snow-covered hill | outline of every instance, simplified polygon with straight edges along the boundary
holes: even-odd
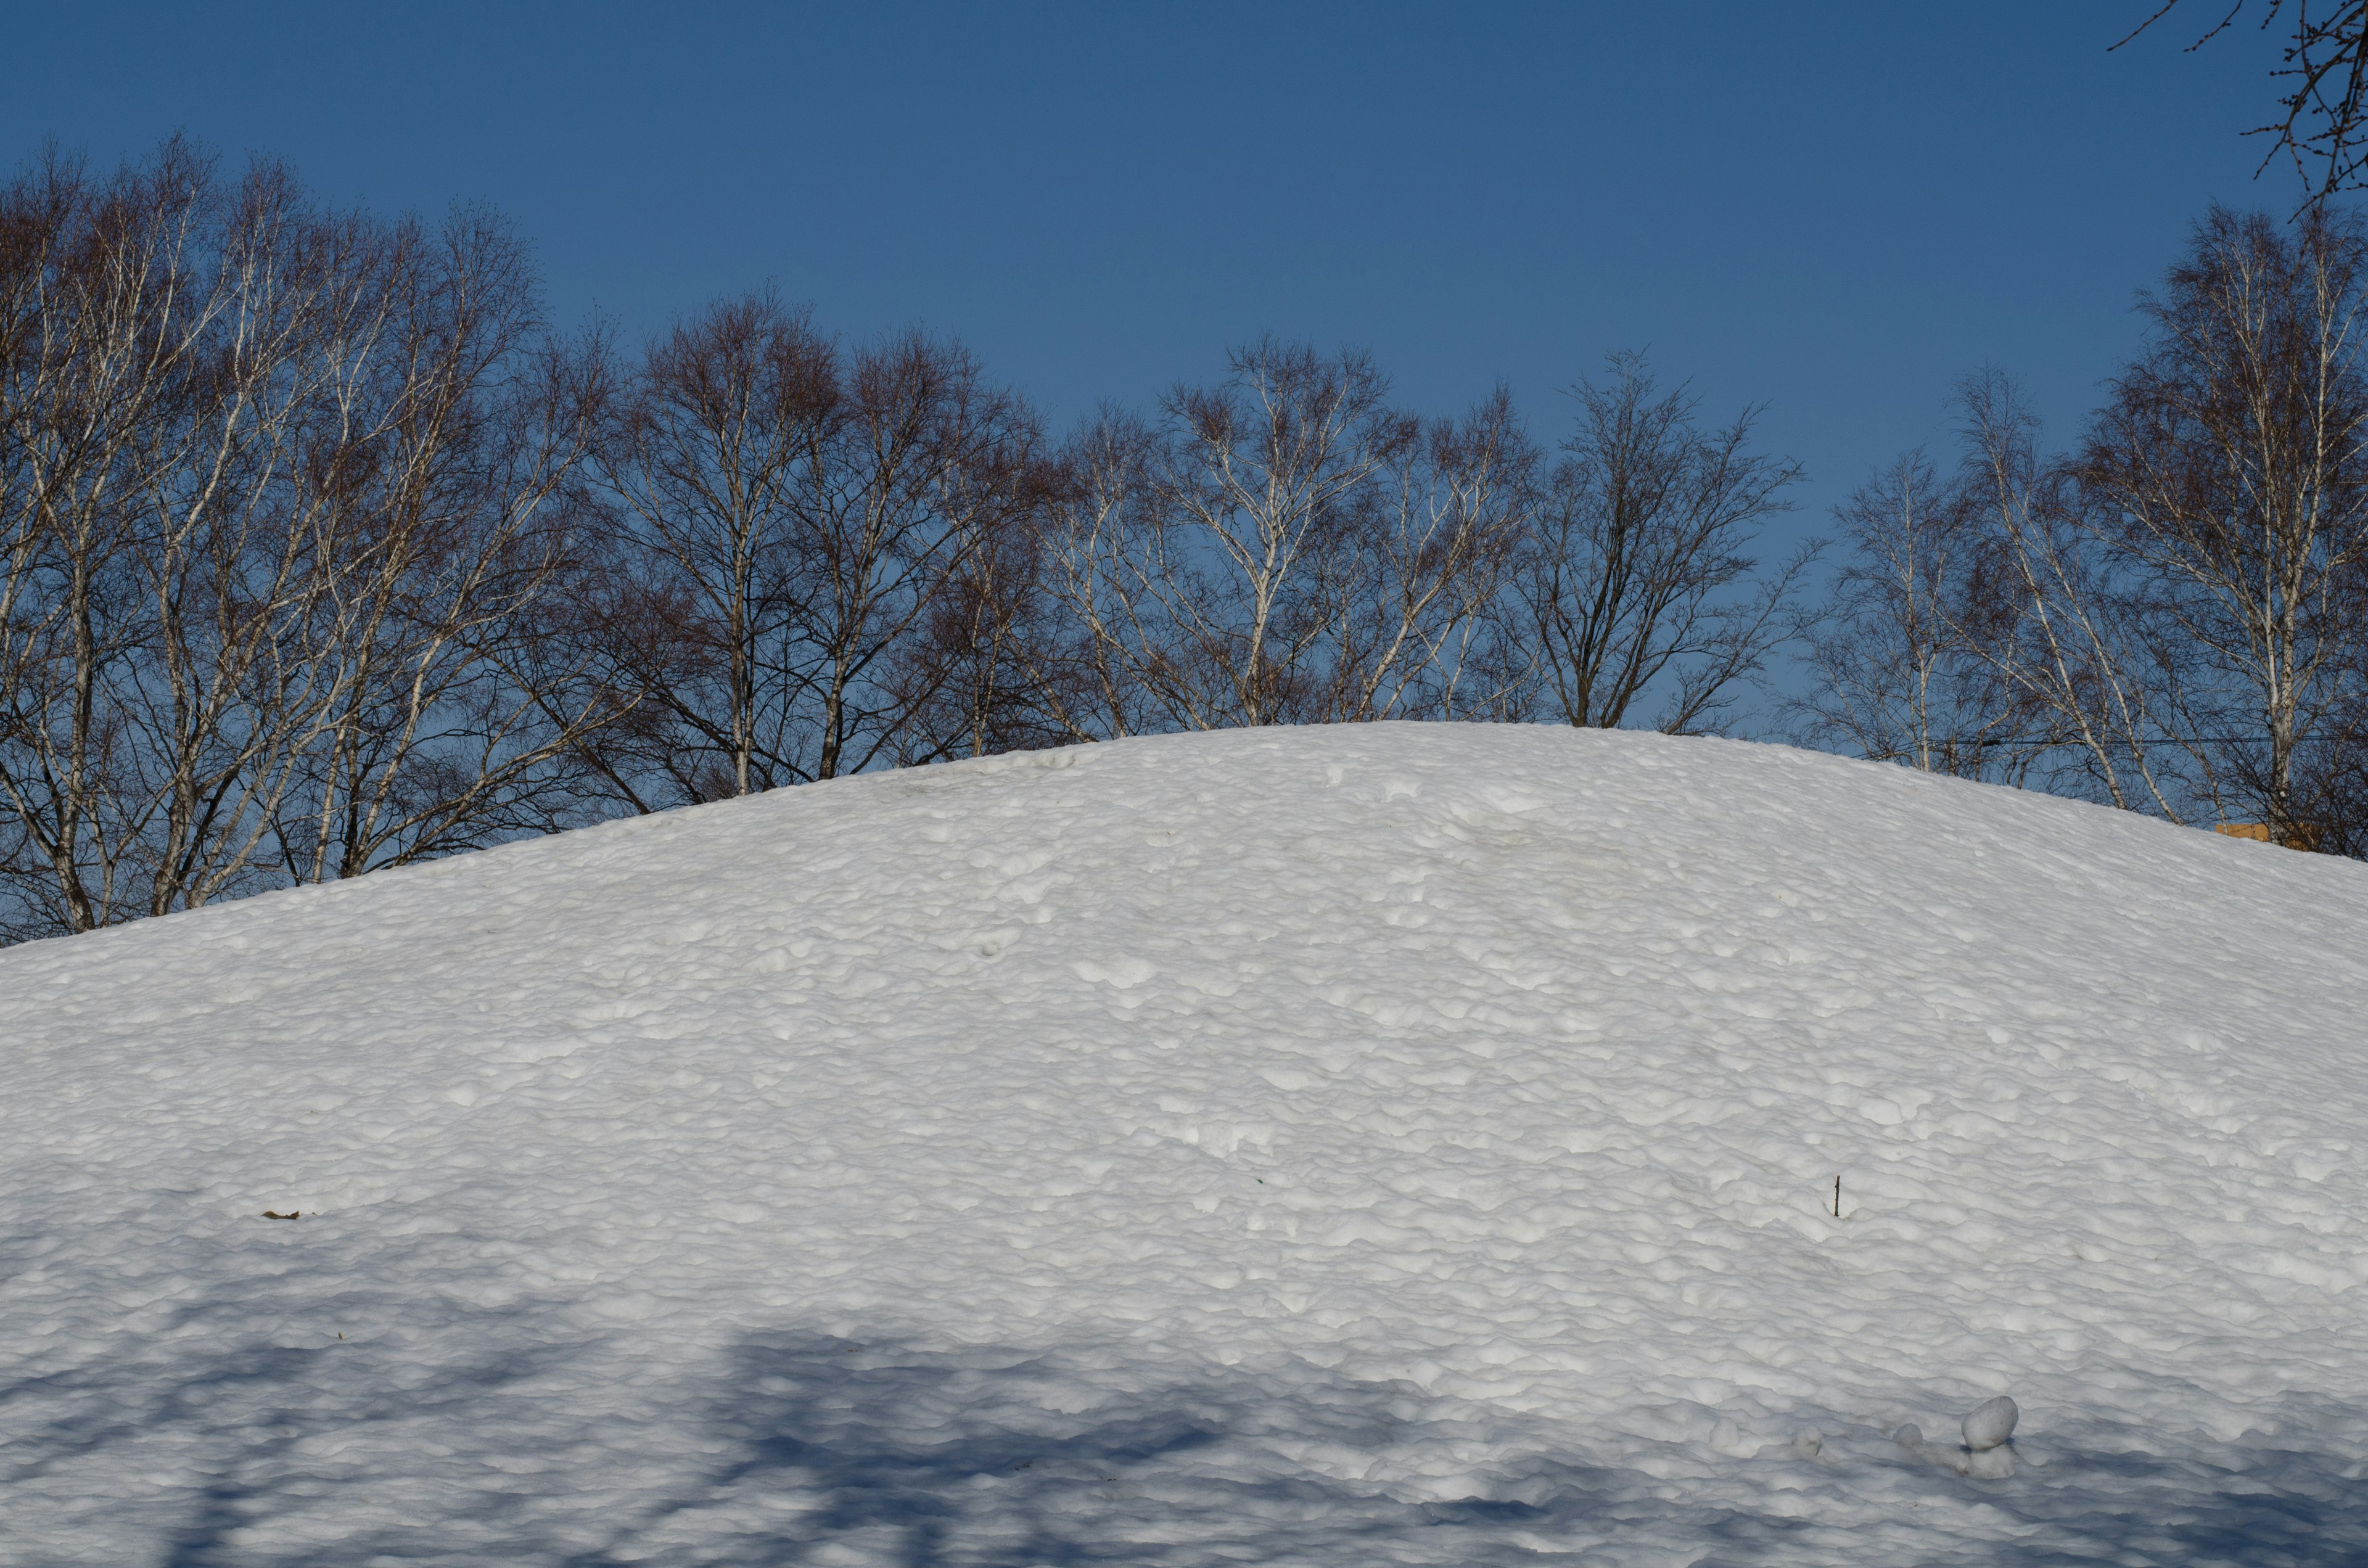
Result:
[[[0,1563],[1067,1563],[2336,1562],[2368,1555],[2368,869],[2030,796],[1773,747],[1626,734],[1399,725],[1147,740],[837,781],[0,954]],[[1959,1416],[1998,1392],[2021,1404],[2015,1446],[1985,1469],[1956,1447]]]

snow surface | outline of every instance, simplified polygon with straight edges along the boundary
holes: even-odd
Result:
[[[111,1563],[2328,1562],[2368,1555],[2368,1240],[2363,1240],[2368,869],[2046,799],[1770,746],[1564,731],[1395,725],[1121,742],[815,785],[0,953],[0,1562]],[[1941,1435],[1995,1394],[2021,1405],[2015,1442],[1988,1455],[1893,1436],[1911,1423]]]

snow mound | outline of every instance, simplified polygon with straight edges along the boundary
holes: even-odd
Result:
[[[2362,868],[2041,798],[1766,745],[1541,730],[1395,725],[1133,741],[814,785],[0,954],[0,1562],[122,1563],[1954,1562],[2351,1560],[2368,1548],[2368,874]],[[2022,1422],[1994,1453],[1894,1440],[2010,1392]]]

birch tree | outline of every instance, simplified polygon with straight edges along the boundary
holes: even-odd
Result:
[[[1043,581],[1068,624],[1040,680],[1060,724],[1076,736],[1486,711],[1508,684],[1489,641],[1501,625],[1488,617],[1533,498],[1535,454],[1502,391],[1461,421],[1425,422],[1388,406],[1386,381],[1364,354],[1329,355],[1268,338],[1234,352],[1224,381],[1170,392],[1155,426],[1107,410],[1070,444],[1067,483],[1045,512]]]
[[[1834,510],[1844,557],[1836,571],[1828,604],[1797,618],[1812,685],[1787,704],[1814,737],[1869,758],[1961,777],[2021,782],[2038,750],[2028,733],[2032,715],[1983,647],[1997,629],[1990,574],[1961,493],[1946,482],[1923,452],[1916,450],[1877,472]]]
[[[143,832],[154,810],[120,699],[137,690],[145,629],[138,565],[145,542],[138,497],[177,456],[199,358],[220,304],[203,254],[211,168],[191,147],[173,142],[152,162],[102,180],[52,151],[0,195],[0,234],[5,234],[6,392],[0,394],[0,548],[6,551],[0,608],[0,790],[17,837],[9,875],[32,927],[81,932],[147,908],[139,875]]]
[[[2159,670],[2178,678],[2174,733],[2215,810],[2261,820],[2281,838],[2294,838],[2306,823],[2296,774],[2334,718],[2358,700],[2359,583],[2368,569],[2368,387],[2362,363],[2368,238],[2356,220],[2316,209],[2289,230],[2266,218],[2214,208],[2198,226],[2189,251],[2143,304],[2151,333],[2146,351],[2117,379],[2087,441],[2080,474],[2100,507],[2100,528],[2136,584],[2136,608]]]
[[[284,167],[262,161],[231,179],[186,142],[102,178],[56,155],[36,162],[0,196],[0,863],[9,935],[80,930],[296,880],[338,876],[576,819],[565,780],[581,735],[614,716],[612,696],[578,679],[547,619],[555,576],[574,556],[560,493],[585,447],[599,357],[559,346],[541,327],[524,254],[488,214],[461,214],[439,231],[319,209]]]

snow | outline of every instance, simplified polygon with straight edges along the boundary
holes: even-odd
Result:
[[[2363,1243],[2368,869],[2038,797],[1760,744],[1535,729],[1390,725],[1141,740],[850,778],[0,952],[0,1562],[21,1564],[2252,1562],[2353,1561],[2368,1550],[2368,1243]],[[2023,1420],[1998,1449],[1895,1440],[1904,1426],[1946,1432],[2009,1393]]]
[[[1999,1395],[1985,1402],[1967,1414],[1960,1425],[1967,1450],[1980,1452],[1996,1449],[2009,1440],[2019,1419],[2019,1408],[2010,1396]]]

